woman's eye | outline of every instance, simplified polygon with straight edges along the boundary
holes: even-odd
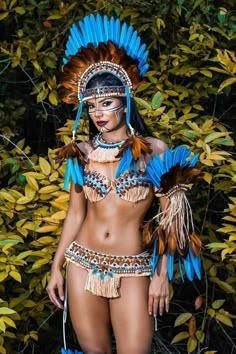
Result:
[[[103,101],[103,106],[106,107],[110,106],[113,102],[111,101],[105,101],[104,103]]]
[[[90,104],[91,105],[87,105],[88,109],[89,110],[94,109],[94,105]]]

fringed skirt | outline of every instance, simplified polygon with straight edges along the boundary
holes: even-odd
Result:
[[[93,251],[80,245],[74,240],[66,250],[65,255],[67,262],[71,262],[87,270],[88,272],[85,288],[87,290],[98,296],[102,296],[108,298],[116,298],[120,296],[118,291],[122,277],[143,276],[150,276],[151,272],[151,256],[147,251],[137,255],[109,255]]]

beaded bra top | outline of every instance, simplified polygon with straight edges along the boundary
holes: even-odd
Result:
[[[136,203],[146,198],[150,192],[151,182],[147,176],[145,172],[137,171],[139,172],[125,172],[119,177],[112,181],[102,174],[96,171],[88,170],[84,172],[84,183],[83,188],[86,198],[91,202],[97,202],[103,199],[112,191],[113,191],[122,199],[129,202]]]

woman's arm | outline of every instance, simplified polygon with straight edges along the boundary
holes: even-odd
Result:
[[[158,313],[163,316],[164,309],[167,313],[169,310],[169,284],[167,270],[167,257],[164,253],[160,258],[158,265],[155,271],[149,287],[149,303],[148,301],[149,314],[156,317]],[[161,209],[164,210],[166,206],[167,199],[163,197],[159,198],[160,202]]]
[[[63,283],[64,283],[61,271],[62,266],[65,261],[64,253],[66,249],[70,244],[75,239],[82,224],[84,220],[86,213],[86,200],[82,188],[77,185],[72,184],[70,194],[70,199],[69,206],[66,218],[64,223],[60,240],[53,262],[51,269],[50,278],[47,288],[47,291],[50,299],[54,304],[60,308],[63,308],[61,301],[63,301],[64,297]]]

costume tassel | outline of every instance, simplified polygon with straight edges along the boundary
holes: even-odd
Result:
[[[71,179],[74,184],[77,184],[81,186],[83,186],[83,169],[81,165],[79,165],[77,159],[74,163],[73,160],[71,157],[67,159],[66,170],[64,180],[64,184],[63,188],[66,190],[68,187],[70,181]]]
[[[157,254],[157,239],[155,239],[153,245],[153,252],[151,262],[152,269],[151,272],[151,278],[153,277],[158,264],[159,256]]]
[[[120,275],[112,273],[111,271],[103,272],[96,269],[89,269],[86,281],[85,290],[91,291],[94,295],[98,296],[102,296],[108,298],[115,298],[119,297],[119,294],[118,289],[120,286],[120,282],[121,278]]]
[[[83,352],[76,350],[67,349],[61,348],[61,354],[83,354]]]
[[[132,154],[131,149],[129,146],[125,151],[123,155],[122,159],[121,159],[116,172],[116,176],[114,177],[119,178],[120,176],[120,175],[127,171],[127,172],[131,170],[131,166],[133,162],[133,158]]]

